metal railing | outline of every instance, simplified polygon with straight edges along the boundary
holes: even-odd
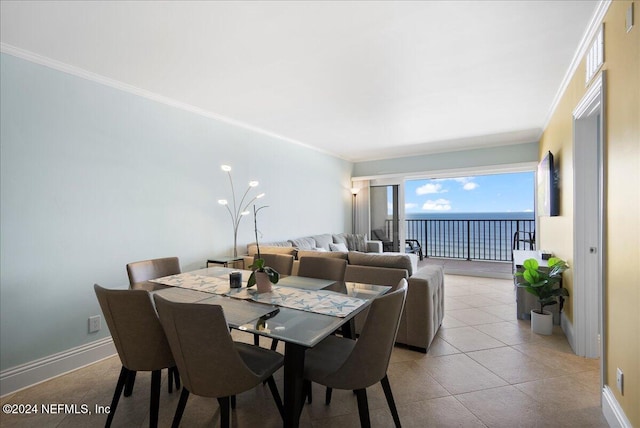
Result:
[[[490,261],[512,261],[512,249],[533,249],[535,234],[535,219],[484,219],[480,220],[466,219],[412,219],[405,221],[405,235],[407,239],[417,239],[421,245],[424,257],[433,257]],[[392,223],[389,219],[386,223],[387,236],[391,236]],[[531,239],[526,242],[516,240],[517,236],[525,236]],[[528,244],[529,248],[520,248]]]

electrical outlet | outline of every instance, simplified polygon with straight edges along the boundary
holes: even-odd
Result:
[[[89,333],[93,333],[98,332],[101,328],[101,318],[100,314],[95,316],[89,317],[88,321],[89,327]]]
[[[624,378],[623,371],[619,368],[617,368],[616,373],[616,381],[617,387],[619,391],[623,396],[624,393]]]

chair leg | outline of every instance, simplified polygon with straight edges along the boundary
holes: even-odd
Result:
[[[400,428],[401,424],[395,403],[390,385],[387,374],[381,381],[382,387],[384,391],[386,399],[394,421],[396,428]]]
[[[282,401],[274,379],[271,375],[267,380],[270,390],[272,394],[277,407],[282,418],[284,421],[284,409]]]
[[[149,416],[150,420],[149,424],[150,428],[156,428],[158,424],[159,403],[160,399],[161,375],[161,370],[152,371],[151,387]]]
[[[110,411],[104,428],[108,428],[110,427],[122,392],[131,372],[123,366],[122,366],[110,407]]]
[[[221,428],[229,428],[230,424],[230,397],[219,397],[218,400],[220,408]]]
[[[278,339],[273,339],[271,345],[270,349],[274,351],[276,350],[278,343]]]
[[[124,396],[127,397],[131,396],[133,389],[135,381],[136,376],[136,372],[134,371],[129,371],[128,377],[127,377],[125,386],[124,391]]]
[[[360,389],[356,390],[356,394],[357,398],[359,415],[360,419],[361,427],[364,428],[369,428],[371,427],[369,414],[368,403],[366,392],[366,389]]]
[[[236,395],[232,395],[230,398],[230,405],[232,410],[235,410],[236,408]]]
[[[178,403],[172,424],[172,428],[178,428],[185,409],[188,398],[190,393],[186,388],[182,388],[181,396]]]
[[[308,404],[312,404],[312,385],[311,381],[307,380],[303,380],[303,402],[306,398]]]
[[[181,388],[181,384],[179,372],[176,366],[172,368],[172,373],[173,373],[176,390],[176,391],[180,389]]]
[[[326,389],[325,398],[325,404],[328,405],[331,403],[332,392],[332,388],[327,387]]]
[[[168,367],[168,393],[172,393],[173,391],[173,374],[171,366],[169,369]]]

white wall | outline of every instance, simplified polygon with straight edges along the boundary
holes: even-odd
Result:
[[[179,256],[184,271],[202,266],[207,256],[232,252],[232,228],[228,213],[216,200],[231,197],[226,175],[219,168],[222,163],[232,165],[237,192],[243,192],[249,179],[260,180],[260,190],[268,194],[261,202],[269,207],[257,218],[265,240],[278,240],[319,233],[349,231],[351,224],[350,163],[318,152],[175,108],[4,54],[1,58],[1,129],[0,339],[1,371],[107,337],[106,326],[98,334],[88,334],[87,318],[100,312],[92,287],[95,282],[107,287],[127,287],[126,262],[165,256]],[[239,242],[242,246],[253,240],[252,217],[241,221]]]

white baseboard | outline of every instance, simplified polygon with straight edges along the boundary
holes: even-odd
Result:
[[[602,406],[603,414],[610,427],[617,428],[617,427],[626,428],[632,428],[631,423],[620,406],[610,388],[606,384],[602,391]]]
[[[576,353],[575,339],[573,330],[573,326],[570,320],[566,316],[564,312],[561,312],[561,327],[574,353]]]
[[[2,371],[0,375],[0,396],[3,397],[23,389],[86,366],[117,354],[111,336],[103,339],[28,363]]]

